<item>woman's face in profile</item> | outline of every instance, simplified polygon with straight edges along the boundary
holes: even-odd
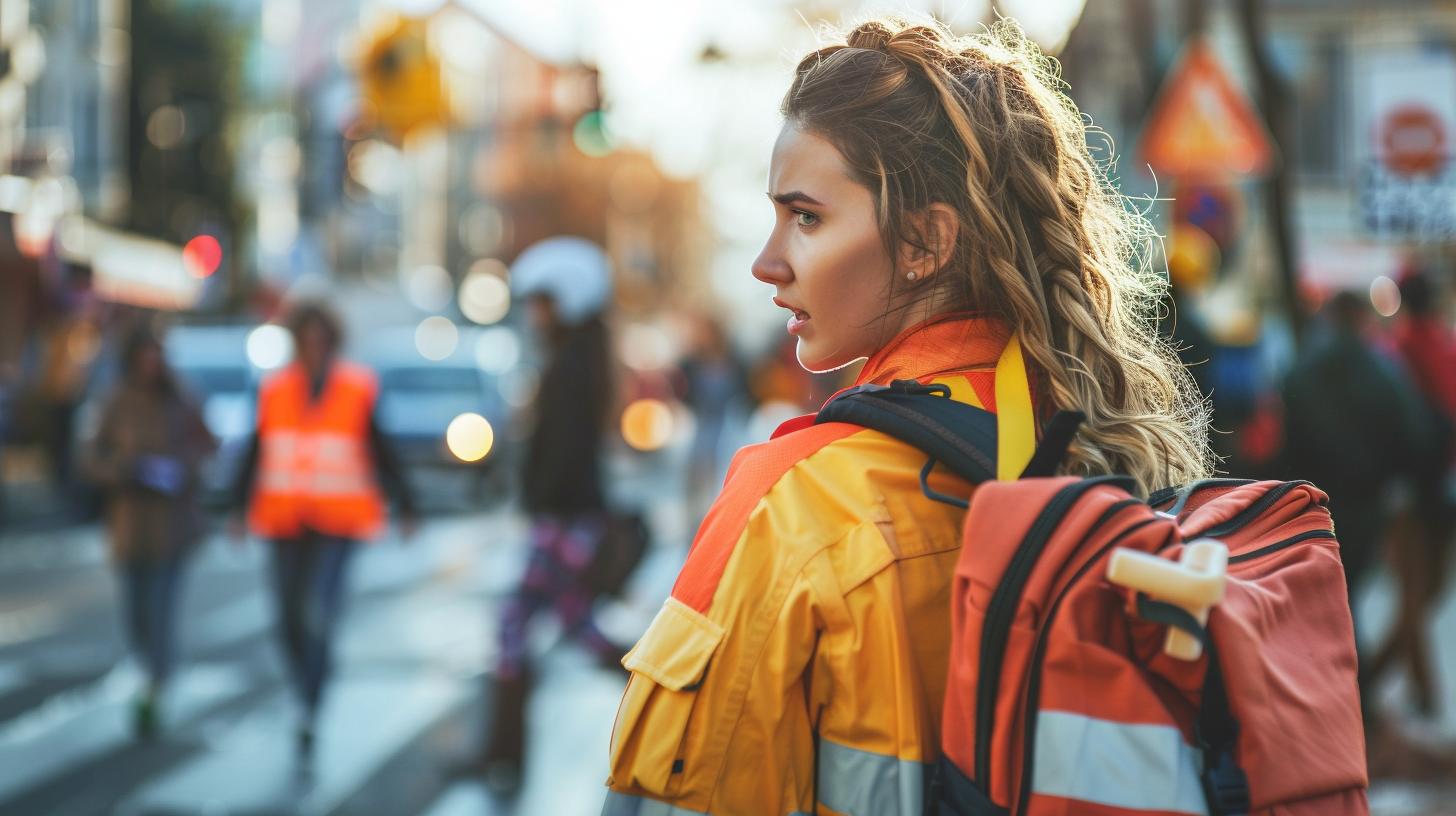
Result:
[[[812,371],[832,370],[873,354],[900,331],[900,320],[882,320],[890,306],[890,280],[895,268],[879,233],[873,194],[852,178],[840,152],[829,142],[790,123],[785,125],[773,149],[768,192],[776,212],[773,230],[753,266],[754,277],[776,288],[775,303],[790,312],[787,330],[798,338],[797,356],[801,365]]]

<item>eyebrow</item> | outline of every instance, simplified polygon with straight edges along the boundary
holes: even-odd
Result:
[[[768,194],[771,199],[781,205],[788,206],[794,203],[805,203],[818,206],[824,206],[823,203],[809,196],[801,191],[797,190],[778,194]]]

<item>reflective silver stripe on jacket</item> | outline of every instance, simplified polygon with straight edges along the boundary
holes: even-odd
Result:
[[[702,812],[683,808],[659,801],[613,791],[609,791],[602,812],[602,816],[710,816]],[[785,816],[809,816],[811,815],[800,811],[793,811]]]
[[[926,786],[931,776],[931,765],[865,751],[838,744],[827,739],[820,740],[818,762],[818,797],[821,803],[832,810],[857,816],[921,816],[924,806]]]
[[[683,808],[656,800],[613,791],[609,791],[602,812],[602,816],[709,816],[702,812]]]
[[[1131,724],[1099,719],[1071,712],[1043,710],[1037,716],[1034,774],[1032,792],[1131,810],[1150,810],[1205,815],[1207,810],[1199,776],[1200,758],[1175,726],[1150,724]]]
[[[362,442],[347,435],[328,431],[305,431],[278,430],[265,434],[262,440],[263,448],[258,485],[266,492],[295,493],[320,497],[362,494],[374,488],[373,474]]]

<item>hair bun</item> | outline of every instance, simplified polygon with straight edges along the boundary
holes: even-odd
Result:
[[[849,34],[847,38],[848,47],[880,51],[888,54],[890,50],[890,42],[895,33],[881,21],[876,20],[863,23],[855,27]]]

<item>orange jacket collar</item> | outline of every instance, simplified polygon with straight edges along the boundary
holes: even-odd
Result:
[[[963,313],[955,313],[931,318],[904,331],[866,361],[855,385],[873,383],[886,385],[897,379],[919,379],[981,367],[994,367],[1010,335],[1009,329],[998,319]]]

